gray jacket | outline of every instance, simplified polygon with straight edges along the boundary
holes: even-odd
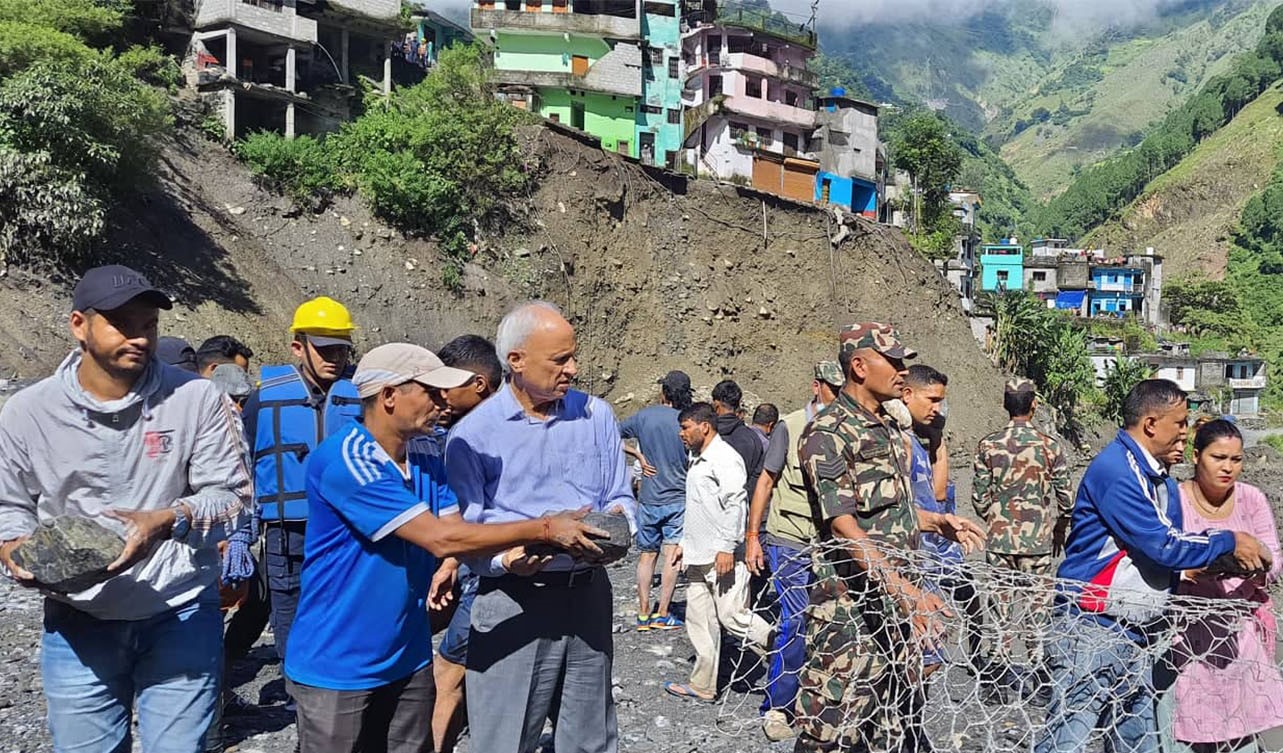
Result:
[[[53,596],[100,619],[142,620],[207,595],[212,599],[219,575],[219,557],[216,546],[248,518],[252,501],[252,483],[236,413],[229,400],[210,382],[153,359],[131,393],[119,400],[102,403],[84,391],[76,373],[82,355],[77,351],[66,358],[53,375],[12,396],[0,410],[0,540],[10,540],[31,533],[38,524],[64,514],[88,517],[123,533],[124,523],[103,515],[106,509],[158,510],[184,502],[193,510],[192,530],[183,542],[163,540],[145,560],[102,584],[79,593]]]

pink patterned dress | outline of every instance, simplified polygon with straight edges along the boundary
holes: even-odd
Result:
[[[1224,617],[1193,624],[1180,635],[1172,651],[1177,657],[1184,656],[1175,685],[1176,701],[1173,732],[1176,739],[1190,743],[1207,743],[1238,740],[1283,724],[1283,677],[1275,659],[1276,631],[1272,602],[1266,590],[1259,583],[1239,578],[1201,578],[1193,582],[1182,581],[1177,594],[1216,598],[1234,598],[1258,604],[1255,612],[1227,623]],[[1253,485],[1236,483],[1234,509],[1227,519],[1209,520],[1199,513],[1185,486],[1180,487],[1185,530],[1200,531],[1215,528],[1252,533],[1269,548],[1274,562],[1267,578],[1272,582],[1279,575],[1283,562],[1272,512],[1266,496]]]

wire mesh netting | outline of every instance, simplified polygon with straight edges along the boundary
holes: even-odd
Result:
[[[1268,595],[1265,578],[1203,573],[1169,597],[1160,591],[1106,589],[1052,577],[1049,557],[1030,569],[997,561],[944,565],[930,553],[880,549],[888,567],[865,573],[841,542],[815,546],[797,555],[794,569],[777,571],[754,609],[776,628],[765,656],[741,651],[731,670],[730,684],[741,693],[727,693],[719,711],[719,728],[734,735],[760,735],[760,712],[772,707],[785,713],[800,736],[799,749],[897,751],[934,749],[1047,753],[1083,750],[1147,751],[1232,750],[1254,743],[1256,734],[1283,725],[1283,674],[1276,653],[1276,607]]]

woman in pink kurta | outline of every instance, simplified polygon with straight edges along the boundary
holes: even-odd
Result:
[[[1190,625],[1179,637],[1173,648],[1180,668],[1175,687],[1174,737],[1201,750],[1225,750],[1251,743],[1257,733],[1283,724],[1283,679],[1275,660],[1276,627],[1267,584],[1275,579],[1283,566],[1275,524],[1267,497],[1256,487],[1238,481],[1243,462],[1243,440],[1237,427],[1227,420],[1214,420],[1200,426],[1195,436],[1195,478],[1180,485],[1184,528],[1188,531],[1226,529],[1251,533],[1269,548],[1274,563],[1268,573],[1247,578],[1194,573],[1182,579],[1178,595],[1234,599],[1259,605],[1252,612],[1247,604],[1242,617],[1216,617]]]

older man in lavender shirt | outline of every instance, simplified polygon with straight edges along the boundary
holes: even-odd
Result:
[[[549,712],[555,713],[555,747],[558,753],[616,753],[617,725],[611,686],[613,652],[611,587],[604,567],[563,556],[537,558],[518,548],[470,565],[482,576],[473,608],[466,681],[471,750],[534,753]],[[466,520],[484,523],[531,519],[551,512],[584,507],[626,515],[635,531],[635,505],[615,417],[606,402],[569,388],[577,372],[575,331],[553,304],[532,301],[513,310],[501,321],[495,343],[508,378],[503,388],[461,421],[451,432],[446,449],[447,474]]]

